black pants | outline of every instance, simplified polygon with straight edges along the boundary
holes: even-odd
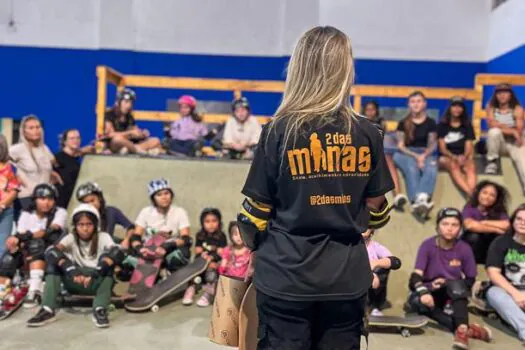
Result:
[[[446,288],[442,288],[431,292],[431,294],[434,299],[434,308],[431,310],[424,306],[420,305],[419,313],[424,315],[434,320],[451,331],[454,332],[459,325],[463,324],[467,325],[469,324],[468,315],[468,299],[451,300],[447,293]],[[445,304],[450,301],[452,304],[453,314],[449,315],[444,312]]]
[[[366,299],[366,294],[359,298],[354,300],[326,301],[290,301],[278,299],[257,291],[257,306],[259,318],[259,336],[257,350],[360,350],[360,339],[363,329],[363,322]]]
[[[486,263],[487,255],[489,247],[493,240],[499,236],[497,234],[485,233],[477,233],[468,231],[463,234],[461,238],[470,245],[473,251],[475,258],[476,264],[480,264],[485,265]]]
[[[370,309],[377,309],[381,310],[386,308],[387,304],[387,286],[389,273],[390,271],[381,269],[381,271],[377,271],[375,272],[380,280],[380,284],[378,288],[374,289],[370,288],[368,295],[368,304]]]

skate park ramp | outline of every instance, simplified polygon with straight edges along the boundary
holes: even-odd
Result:
[[[221,160],[167,159],[156,159],[133,156],[102,156],[94,155],[85,157],[77,185],[86,181],[95,181],[103,188],[107,203],[119,207],[133,222],[141,208],[149,204],[146,185],[150,179],[162,177],[169,179],[175,191],[177,205],[184,207],[189,213],[193,235],[200,225],[198,221],[200,212],[204,207],[217,207],[221,209],[225,223],[234,219],[242,199],[240,192],[249,168],[249,162],[233,162]],[[120,310],[112,314],[111,344],[96,342],[91,331],[84,334],[79,333],[78,328],[92,328],[88,317],[61,313],[60,323],[49,327],[59,329],[75,338],[75,342],[62,344],[59,349],[83,349],[103,347],[117,349],[139,348],[139,344],[149,347],[162,348],[188,349],[196,346],[201,349],[228,349],[207,342],[206,336],[211,309],[183,308],[179,301],[161,308],[160,313],[130,314]],[[393,212],[391,224],[377,232],[376,239],[402,259],[403,265],[401,269],[392,273],[389,281],[388,298],[394,306],[384,312],[390,315],[400,315],[407,293],[408,279],[413,267],[418,247],[423,240],[435,234],[435,216],[438,208],[446,206],[463,207],[465,200],[451,181],[447,173],[439,172],[434,198],[436,206],[429,221],[420,224],[409,212]],[[449,349],[452,341],[452,334],[429,325],[423,335],[414,335],[407,340],[395,333],[372,333],[369,349],[414,349],[424,347],[430,350]],[[34,330],[35,337],[25,337],[23,322],[31,316],[28,310],[23,311],[0,324],[0,334],[6,334],[0,348],[39,348],[45,344],[56,346],[46,329]],[[487,349],[518,348],[520,342],[498,321],[492,321],[471,315],[471,321],[487,322],[494,332],[496,344],[474,343],[473,349]],[[503,176],[479,176],[505,185],[512,195],[511,210],[523,201],[521,187],[512,164],[509,159],[502,159]],[[151,331],[159,335],[152,344],[144,341],[151,338]],[[76,201],[72,200],[70,212]]]

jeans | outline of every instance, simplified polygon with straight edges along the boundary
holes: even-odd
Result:
[[[503,289],[497,286],[491,286],[486,293],[486,298],[489,305],[496,310],[500,317],[504,319],[508,323],[517,331],[520,340],[525,341],[525,312],[518,306],[510,295]]]
[[[14,208],[10,207],[4,210],[0,215],[0,257],[5,250],[5,242],[7,238],[11,235],[13,226],[14,218]]]
[[[408,195],[410,201],[414,202],[419,194],[426,194],[430,197],[434,190],[438,171],[436,157],[432,155],[426,157],[424,168],[422,170],[418,168],[416,159],[413,157],[400,152],[396,152],[393,157],[395,165],[401,170],[404,176]],[[411,151],[420,154],[424,152],[424,149],[418,148],[410,148]]]

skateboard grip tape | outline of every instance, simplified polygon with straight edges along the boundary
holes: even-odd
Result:
[[[239,312],[243,298],[250,283],[239,279],[221,275],[218,280],[216,292],[208,334],[209,340],[217,344],[236,347],[239,342]]]

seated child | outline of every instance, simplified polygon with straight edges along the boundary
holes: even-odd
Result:
[[[523,278],[525,271],[524,259],[525,255],[525,204],[521,204],[511,216],[511,226],[509,234],[503,235],[495,239],[490,246],[486,266],[491,285],[486,294],[486,298],[489,305],[496,310],[500,317],[516,330],[519,338],[525,346],[525,278]]]
[[[103,192],[99,185],[93,182],[86,182],[78,187],[76,194],[77,200],[81,203],[90,204],[96,208],[100,215],[100,227],[101,231],[110,234],[117,243],[121,243],[122,240],[115,237],[114,236],[115,227],[118,225],[122,227],[126,230],[126,237],[124,246],[122,247],[127,248],[127,242],[129,238],[134,231],[135,227],[133,223],[123,214],[121,210],[115,207],[107,205],[104,196]]]
[[[469,338],[478,339],[489,342],[491,338],[491,331],[485,326],[481,326],[475,323],[469,325],[468,312],[467,306],[471,288],[474,283],[477,272],[473,252],[469,245],[458,238],[462,225],[462,217],[460,211],[454,208],[442,208],[437,215],[437,235],[429,238],[423,242],[418,250],[414,272],[410,275],[409,286],[411,292],[406,307],[411,311],[430,317],[446,328],[455,333],[454,346],[461,349],[468,349]]]
[[[252,159],[254,154],[253,150],[258,143],[262,129],[257,119],[251,116],[251,111],[249,102],[245,97],[232,101],[232,110],[233,116],[229,118],[226,124],[223,136],[223,150],[229,154],[231,158],[238,159]]]
[[[203,288],[204,292],[200,299],[196,302],[198,307],[205,307],[209,306],[215,294],[215,286],[218,278],[217,269],[220,262],[223,249],[227,244],[227,240],[222,228],[222,214],[217,208],[205,208],[200,215],[201,230],[196,234],[196,240],[195,253],[196,257],[202,257],[210,262],[208,269],[204,274],[204,284]],[[182,303],[187,306],[192,304],[194,296],[196,292],[196,285],[191,282],[184,295]]]
[[[148,192],[152,205],[146,207],[141,210],[137,218],[135,226],[135,232],[129,239],[130,247],[134,255],[143,255],[148,253],[148,249],[142,246],[147,240],[157,234],[162,234],[170,237],[163,245],[157,249],[157,255],[163,258],[165,267],[171,272],[187,265],[190,259],[192,245],[193,241],[190,235],[190,222],[186,211],[182,208],[173,205],[174,193],[167,180],[163,179],[157,179],[150,182],[148,186]],[[130,256],[125,262],[136,265],[136,261],[132,261]]]
[[[369,291],[368,296],[368,302],[372,316],[384,316],[380,310],[390,307],[390,304],[387,300],[387,287],[390,270],[398,270],[401,266],[401,261],[390,252],[387,248],[376,241],[372,240],[375,231],[372,229],[368,229],[363,235],[367,249],[371,267],[373,274],[373,282],[372,287]]]
[[[196,144],[200,138],[204,137],[208,132],[206,125],[202,121],[202,117],[196,112],[197,101],[193,96],[185,95],[180,97],[178,101],[179,107],[180,119],[172,123],[170,127],[170,133],[169,150],[173,153],[178,153],[190,156],[194,153]]]
[[[74,211],[72,217],[72,232],[60,240],[57,244],[46,251],[47,272],[45,289],[41,308],[39,312],[26,323],[30,327],[39,327],[54,321],[57,307],[57,298],[61,291],[61,283],[70,294],[90,295],[96,296],[93,302],[93,323],[100,328],[108,328],[109,324],[107,310],[112,295],[114,267],[122,262],[125,256],[118,246],[114,242],[109,234],[99,231],[99,222],[100,218],[97,209],[88,204],[80,204]]]
[[[0,264],[0,284],[8,285],[15,275],[17,270],[23,267],[25,263],[29,263],[29,289],[24,306],[29,308],[37,305],[43,288],[44,271],[46,267],[44,256],[46,248],[54,244],[65,232],[67,217],[67,212],[62,208],[56,206],[58,192],[53,185],[44,183],[35,186],[32,196],[32,202],[28,211],[23,211],[19,219],[17,227],[17,233],[6,240],[6,250]]]
[[[219,268],[219,273],[222,275],[240,278],[246,278],[250,264],[251,251],[246,247],[242,239],[237,222],[233,221],[229,225],[228,232],[231,243],[232,244],[223,249],[221,264]]]

